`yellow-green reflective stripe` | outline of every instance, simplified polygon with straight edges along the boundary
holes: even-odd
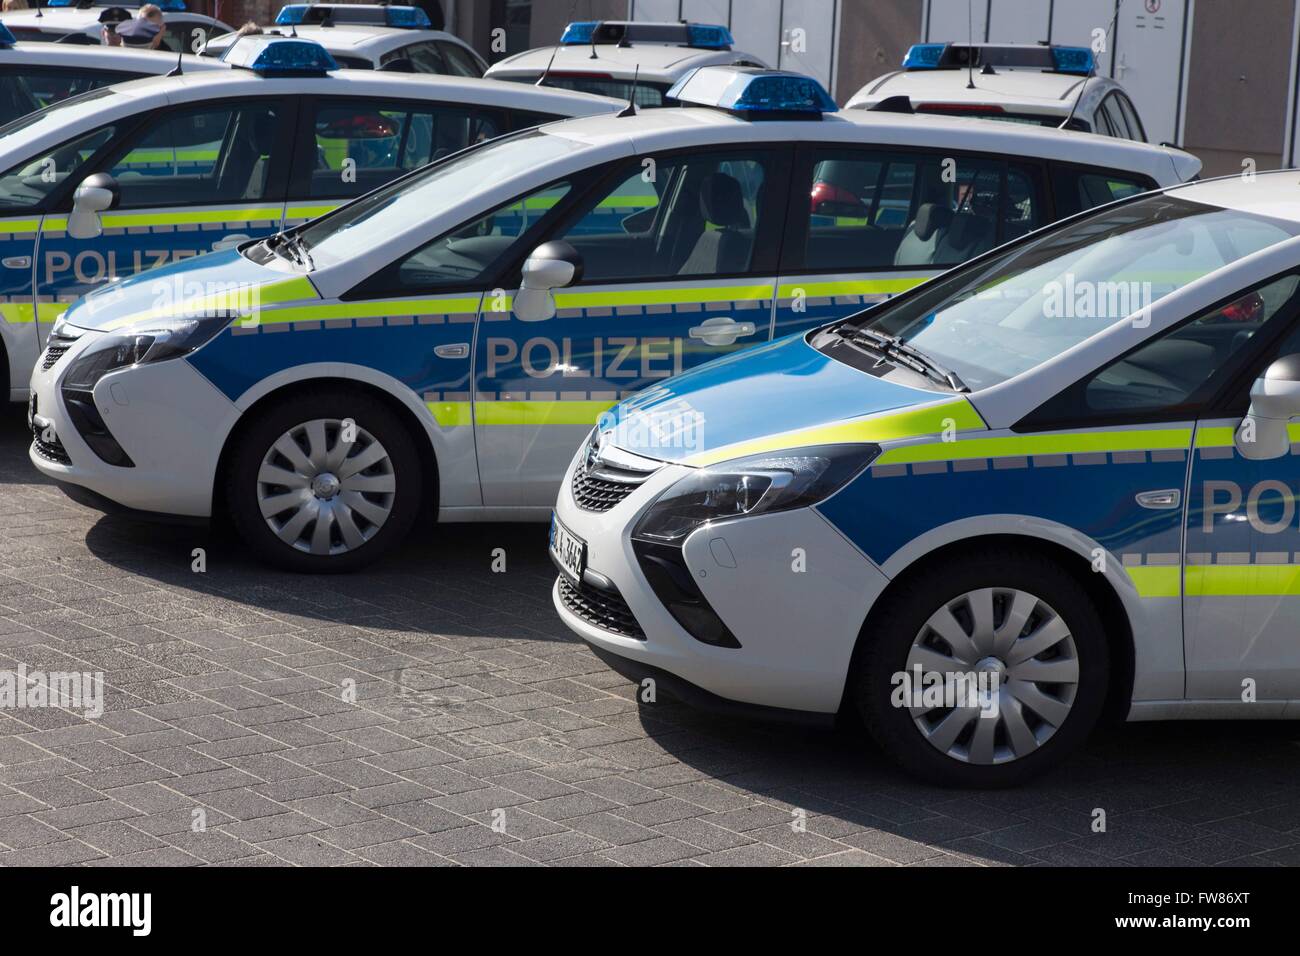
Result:
[[[281,216],[281,206],[270,206],[257,208],[236,208],[220,210],[206,210],[194,212],[173,212],[109,213],[102,215],[103,225],[107,228],[192,224],[221,222],[278,221]],[[67,228],[64,220],[61,228]]]
[[[755,301],[770,300],[772,296],[772,284],[728,287],[705,287],[653,290],[636,290],[624,292],[573,292],[557,294],[555,298],[558,308],[588,308],[608,306],[666,304],[682,304],[727,301]]]
[[[982,430],[986,426],[976,411],[964,398],[922,407],[790,432],[722,447],[687,458],[685,464],[701,467],[737,458],[771,451],[824,444],[879,442],[939,434],[949,427],[959,430]]]
[[[40,226],[41,219],[26,219],[0,220],[0,233],[33,233],[37,231]]]
[[[1175,565],[1170,566],[1145,566],[1129,567],[1125,569],[1133,582],[1140,597],[1147,598],[1176,598],[1181,596],[1180,566]]]
[[[220,290],[209,295],[178,301],[165,308],[152,309],[127,315],[103,324],[101,328],[105,330],[117,329],[145,320],[171,317],[177,315],[192,315],[219,310],[248,312],[262,322],[261,306],[319,298],[309,279],[298,277],[266,283],[260,286],[233,284],[232,288]]]
[[[535,426],[562,425],[591,426],[615,404],[610,401],[571,400],[567,401],[480,401],[476,403],[466,402],[426,402],[427,408],[441,427],[456,427],[474,424],[482,426]]]
[[[877,460],[877,464],[895,464],[965,459],[1044,455],[1101,453],[1121,451],[1187,449],[1191,442],[1191,429],[1158,429],[982,438],[906,446],[888,450]]]
[[[260,316],[260,324],[376,317],[460,314],[471,314],[477,312],[480,299],[475,297],[462,299],[390,300],[286,307],[262,312]]]
[[[476,402],[474,408],[474,424],[485,426],[523,425],[572,425],[591,426],[616,403],[610,401],[571,400],[567,401],[508,401]]]
[[[1300,596],[1300,565],[1256,565],[1241,565],[1189,566],[1186,570],[1186,592],[1188,596]]]
[[[301,218],[310,219],[322,216],[340,207],[342,203],[289,206],[286,211],[286,218]]]
[[[1235,428],[1230,426],[1199,427],[1196,433],[1195,448],[1221,448],[1234,446]],[[1291,442],[1300,442],[1300,423],[1290,423],[1288,427],[1288,434]]]
[[[929,276],[909,276],[893,279],[881,279],[827,282],[794,282],[780,285],[777,298],[784,299],[793,298],[799,293],[811,297],[826,297],[877,294],[897,294],[908,290],[926,281]]]
[[[0,315],[7,324],[31,324],[39,314],[39,322],[43,324],[53,323],[61,313],[67,310],[71,304],[66,302],[40,303],[36,305],[34,313],[32,303],[0,303]]]

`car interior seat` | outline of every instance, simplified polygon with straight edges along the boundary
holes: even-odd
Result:
[[[681,275],[729,274],[745,271],[749,266],[753,244],[752,225],[739,181],[732,176],[722,173],[712,173],[703,179],[700,189],[700,207],[705,226],[694,247],[679,271]],[[706,228],[710,223],[715,229]]]

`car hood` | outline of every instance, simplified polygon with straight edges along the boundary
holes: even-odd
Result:
[[[603,441],[644,458],[702,466],[757,453],[819,444],[887,441],[943,432],[950,419],[957,430],[984,429],[983,420],[964,397],[905,386],[855,369],[818,352],[799,334],[716,361],[651,388],[619,404],[599,423]]]
[[[254,317],[260,306],[289,301],[318,298],[308,278],[290,275],[249,260],[235,250],[227,250],[184,260],[142,272],[99,289],[78,301],[66,314],[66,323],[79,329],[113,331],[142,322],[227,312]]]

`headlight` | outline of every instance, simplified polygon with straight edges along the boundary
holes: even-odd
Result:
[[[90,391],[104,375],[124,367],[161,361],[186,355],[207,343],[233,321],[237,314],[232,312],[197,318],[186,318],[153,322],[143,322],[115,333],[95,345],[70,367],[63,380],[63,388]]]
[[[816,446],[748,457],[701,469],[666,489],[634,528],[633,537],[658,543],[679,543],[698,527],[717,522],[804,507],[824,500],[867,467],[880,454],[880,447],[870,444]]]

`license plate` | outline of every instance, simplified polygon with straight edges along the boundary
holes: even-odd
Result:
[[[580,582],[585,569],[586,557],[586,543],[567,530],[557,518],[553,516],[550,533],[550,552],[553,559],[563,572],[575,582]]]

